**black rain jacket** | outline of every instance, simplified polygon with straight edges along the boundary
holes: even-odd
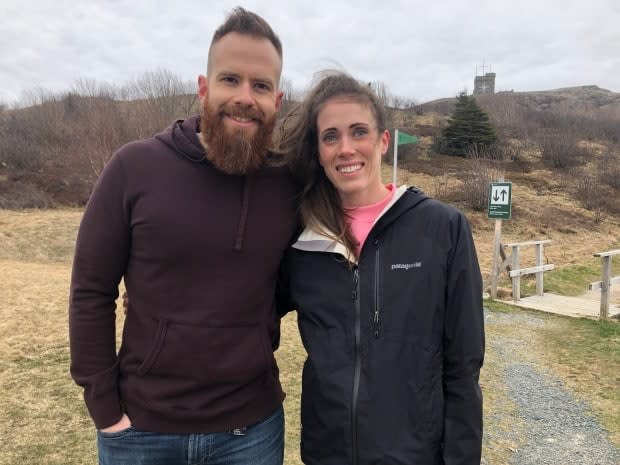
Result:
[[[470,227],[464,215],[455,208],[429,198],[414,188],[399,188],[393,201],[375,223],[362,249],[358,263],[348,263],[343,245],[307,229],[288,252],[283,273],[288,281],[288,309],[297,309],[299,329],[308,356],[303,369],[301,411],[301,456],[306,465],[389,465],[480,465],[482,426],[482,398],[478,380],[484,352],[484,338],[481,277]]]

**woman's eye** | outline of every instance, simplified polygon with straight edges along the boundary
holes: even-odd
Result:
[[[355,130],[354,128],[353,135],[356,137],[362,137],[368,134],[368,130],[365,128],[356,128]]]
[[[324,136],[323,134],[322,141],[325,143],[331,143],[336,141],[337,139],[336,135],[334,134],[325,134]]]

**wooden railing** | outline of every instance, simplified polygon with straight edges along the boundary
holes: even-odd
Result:
[[[610,289],[613,284],[620,284],[620,276],[613,277],[611,276],[612,264],[612,256],[620,254],[620,249],[617,249],[594,254],[594,256],[602,258],[602,277],[601,281],[591,283],[589,287],[592,290],[601,289],[600,318],[602,319],[607,319],[609,314]]]
[[[501,265],[502,269],[510,266],[509,275],[512,281],[512,294],[514,302],[520,300],[520,280],[521,276],[529,274],[536,274],[536,295],[543,296],[543,272],[554,269],[554,264],[543,264],[544,260],[544,245],[553,242],[550,240],[538,240],[536,241],[530,241],[504,244],[504,248],[511,248],[511,254],[504,261]],[[520,268],[520,248],[524,246],[529,246],[533,244],[536,248],[535,255],[535,267]]]

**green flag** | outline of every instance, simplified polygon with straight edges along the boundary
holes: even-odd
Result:
[[[400,145],[412,143],[416,143],[418,142],[418,138],[416,136],[410,135],[401,131],[398,131],[398,145]]]

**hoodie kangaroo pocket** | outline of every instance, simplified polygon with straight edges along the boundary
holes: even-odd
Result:
[[[230,326],[212,326],[160,320],[151,348],[137,371],[138,376],[159,376],[189,378],[209,384],[244,382],[262,374],[273,365],[273,354],[268,348],[268,333],[264,325]]]

